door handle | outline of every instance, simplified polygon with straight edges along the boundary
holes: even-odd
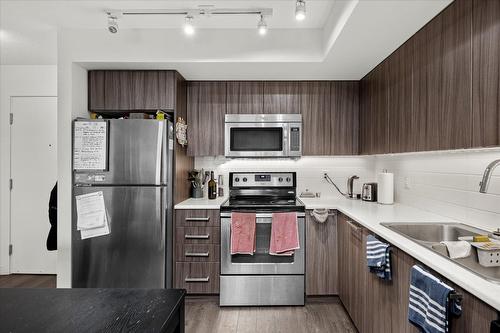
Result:
[[[185,252],[185,256],[188,257],[209,257],[209,252],[200,253],[190,252]]]
[[[209,282],[209,276],[205,277],[197,278],[186,277],[185,280],[186,283],[205,283]]]
[[[210,234],[200,235],[194,235],[186,234],[185,237],[185,239],[209,239]]]
[[[211,219],[208,217],[188,217],[184,219],[186,220],[184,221],[198,221],[207,222]]]

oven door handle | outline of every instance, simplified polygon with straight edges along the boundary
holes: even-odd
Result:
[[[256,216],[256,218],[272,218],[272,213],[257,213]],[[221,214],[220,212],[220,217],[231,217],[231,212],[222,212]],[[303,212],[297,212],[297,217],[305,217],[305,213]],[[258,221],[257,223],[259,223]]]

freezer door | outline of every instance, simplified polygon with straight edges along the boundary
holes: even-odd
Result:
[[[83,184],[144,185],[154,185],[167,184],[167,168],[169,156],[169,144],[172,130],[172,123],[168,121],[133,119],[122,120],[118,119],[109,120],[108,131],[109,131],[108,146],[109,154],[108,158],[109,162],[108,171],[75,171],[74,178],[75,184]]]
[[[72,243],[72,287],[112,288],[165,288],[165,268],[166,262],[172,252],[166,253],[166,213],[172,213],[165,210],[166,192],[166,187],[111,187],[106,187],[74,187],[74,196],[99,191],[103,192],[110,225],[110,234],[93,238],[82,240],[77,229],[77,220],[75,198],[73,198]]]

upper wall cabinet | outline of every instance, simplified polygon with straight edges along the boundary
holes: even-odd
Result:
[[[261,81],[227,81],[227,114],[259,114],[263,113],[264,105],[264,83]]]
[[[175,106],[175,98],[176,86],[175,71],[125,70],[97,70],[88,72],[88,102],[89,110],[98,112],[107,111],[142,111],[173,110]]]
[[[209,156],[224,155],[224,118],[226,111],[226,101],[227,97],[226,82],[220,81],[202,81],[198,82],[189,82],[188,86],[187,109],[188,135],[188,150],[187,152],[189,156]]]
[[[473,147],[500,146],[500,140],[500,26],[500,1],[473,0],[473,28],[472,32],[473,40],[472,55],[473,59],[472,64],[473,81],[472,85],[473,115]]]
[[[302,151],[303,155],[328,155],[330,142],[330,91],[330,81],[316,81],[314,82],[300,82],[301,101],[300,108],[302,116],[302,124],[303,130],[302,141],[303,139]]]
[[[458,149],[471,147],[472,141],[472,77],[471,58],[472,0],[456,0],[365,77],[361,82],[360,137],[362,154],[369,154],[432,150]],[[477,112],[483,116],[488,112],[485,106],[482,111]],[[487,62],[498,62],[498,56],[493,59]],[[498,68],[495,77],[492,81],[498,80]],[[498,136],[498,123],[494,127]],[[484,45],[487,49],[493,45]],[[493,46],[498,49],[498,42]],[[479,1],[485,4],[490,1]]]
[[[389,148],[388,113],[388,73],[387,60],[380,64],[361,81],[361,98],[360,121],[360,154],[374,154],[388,152]]]
[[[300,113],[300,93],[299,88],[301,84],[297,81],[264,81],[264,104],[263,113],[270,114],[295,114]]]
[[[330,88],[330,109],[328,113],[329,117],[329,131],[326,154],[331,155],[354,155],[358,154],[359,123],[359,82],[355,81],[332,81]]]
[[[425,83],[428,89],[422,89],[412,97],[415,99],[428,101],[427,109],[426,144],[426,150],[457,149],[471,147],[471,129],[472,109],[471,92],[472,84],[471,61],[471,17],[472,5],[470,0],[456,0],[439,15],[419,33],[425,33],[426,45],[424,58],[426,60],[424,73],[427,80],[418,84],[421,88]]]

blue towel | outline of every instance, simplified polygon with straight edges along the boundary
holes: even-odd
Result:
[[[377,274],[378,277],[385,280],[391,280],[392,278],[391,274],[390,255],[390,245],[382,242],[372,235],[367,235],[366,248],[367,264],[369,268],[370,272]]]
[[[408,318],[410,322],[421,329],[424,333],[446,333],[449,329],[449,318],[450,314],[460,315],[461,311],[460,305],[449,297],[454,290],[434,276],[427,272],[417,265],[413,265],[411,272],[411,277],[409,295],[409,301]]]

